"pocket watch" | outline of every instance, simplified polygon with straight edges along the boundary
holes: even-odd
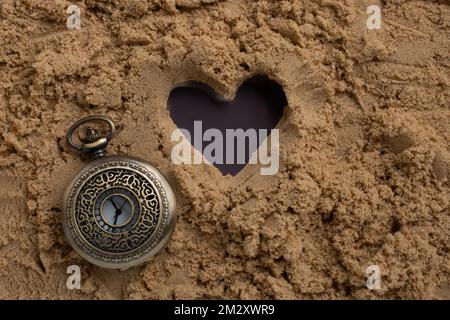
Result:
[[[101,267],[113,269],[126,269],[149,261],[163,249],[168,242],[176,221],[176,201],[174,193],[166,178],[153,166],[142,160],[126,156],[105,156],[105,150],[114,133],[115,127],[111,119],[101,116],[90,116],[75,122],[67,132],[67,141],[69,145],[79,151],[90,154],[94,159],[78,172],[67,188],[64,197],[63,229],[68,241],[76,252],[86,260]],[[82,125],[101,122],[108,126],[108,133],[102,136],[93,126],[85,126],[83,136],[80,135]],[[78,139],[75,139],[75,132],[78,132]]]

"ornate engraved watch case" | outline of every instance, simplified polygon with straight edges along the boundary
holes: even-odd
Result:
[[[79,171],[67,188],[64,198],[64,206],[63,225],[65,234],[70,244],[78,254],[90,262],[101,267],[115,269],[126,269],[147,262],[163,249],[168,242],[176,221],[176,205],[174,193],[166,179],[157,169],[142,160],[125,156],[105,156],[104,151],[114,132],[114,124],[107,117],[91,116],[78,121],[68,130],[67,139],[69,144],[80,151],[92,154],[97,158]],[[109,132],[106,137],[101,137],[97,130],[87,127],[84,138],[80,138],[81,144],[74,143],[74,132],[84,123],[100,121],[107,123],[109,127]]]

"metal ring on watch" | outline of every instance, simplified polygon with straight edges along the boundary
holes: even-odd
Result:
[[[114,124],[111,119],[108,118],[103,116],[97,116],[93,115],[95,116],[89,116],[81,119],[72,125],[68,130],[66,138],[68,142],[71,146],[77,150],[82,151],[83,151],[83,147],[81,145],[77,145],[73,140],[73,134],[75,130],[79,128],[82,124],[89,122],[102,121],[108,124],[109,128],[109,129],[108,133],[106,137],[107,141],[111,141],[115,128]]]

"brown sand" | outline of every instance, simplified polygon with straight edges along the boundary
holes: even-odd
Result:
[[[0,281],[0,298],[179,298],[302,298],[450,298],[450,181],[450,106],[450,1],[384,0],[382,31],[366,30],[366,7],[377,1],[341,0],[281,1],[259,0],[120,0],[82,1],[82,30],[69,32],[65,26],[69,1],[1,0],[0,5]],[[68,245],[60,224],[63,189],[84,163],[64,144],[65,131],[74,120],[91,113],[110,115],[119,127],[109,151],[141,157],[154,164],[167,175],[177,192],[179,220],[169,247],[150,264],[124,272],[102,270],[83,261]],[[243,80],[261,72],[282,83],[289,101],[288,112],[281,122],[281,166],[278,176],[262,177],[255,166],[249,166],[236,177],[224,177],[211,166],[174,166],[170,159],[170,134],[175,127],[166,110],[167,97],[175,84],[191,79],[203,81],[230,98]],[[82,267],[82,289],[70,291],[66,287],[66,267],[74,263]],[[382,274],[382,290],[372,292],[366,288],[366,267],[379,264]]]

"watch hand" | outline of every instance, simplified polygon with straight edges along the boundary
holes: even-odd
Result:
[[[120,215],[116,214],[114,218],[114,223],[112,224],[116,225],[117,224],[118,216]]]
[[[110,198],[109,199],[113,205],[116,210],[120,209],[116,206],[116,205],[112,197]]]
[[[126,198],[123,203],[119,209],[120,210],[123,208],[127,201]]]

